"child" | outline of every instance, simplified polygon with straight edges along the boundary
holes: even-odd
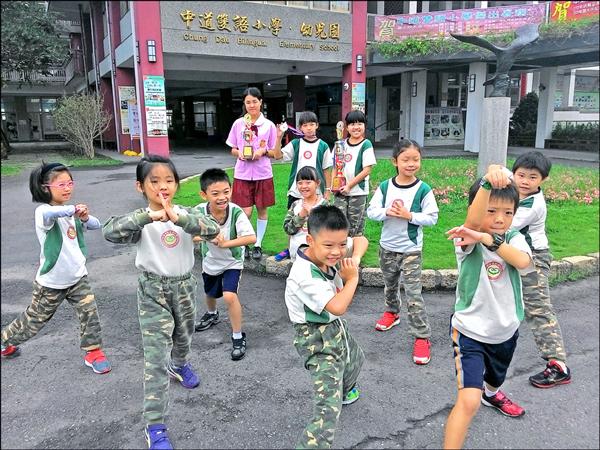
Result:
[[[297,443],[296,448],[331,448],[342,404],[354,403],[360,396],[356,383],[364,358],[363,351],[348,331],[346,322],[340,317],[349,307],[358,284],[358,266],[353,258],[344,258],[347,251],[348,239],[348,222],[345,216],[336,206],[322,205],[312,209],[308,219],[308,245],[300,248],[286,283],[285,299],[290,319],[295,329],[294,344],[313,380],[314,397],[313,416]],[[361,252],[366,251],[366,245],[362,245]],[[339,271],[334,268],[340,262]]]
[[[512,224],[513,228],[523,233],[533,253],[533,260],[536,270],[522,277],[525,318],[531,327],[538,350],[547,363],[545,370],[529,378],[530,384],[541,389],[571,383],[571,373],[566,364],[566,353],[559,323],[550,301],[548,278],[552,258],[549,251],[548,240],[545,232],[546,204],[540,185],[548,178],[552,164],[542,153],[535,151],[521,155],[514,163],[513,169],[516,186],[519,191],[520,203]]]
[[[316,114],[311,111],[303,111],[298,118],[300,131],[304,134],[302,138],[295,138],[279,151],[281,147],[281,139],[284,133],[278,128],[275,152],[276,157],[282,157],[284,161],[293,161],[288,183],[288,202],[287,207],[289,211],[293,203],[303,197],[296,185],[298,172],[304,167],[309,166],[315,168],[320,182],[319,190],[321,195],[328,201],[331,193],[330,185],[331,179],[332,155],[327,144],[315,135],[319,126]],[[280,261],[290,257],[290,250],[286,249],[275,256],[275,260]],[[291,252],[292,258],[296,256]]]
[[[135,243],[137,247],[136,267],[141,270],[137,293],[138,312],[144,352],[144,398],[143,415],[146,422],[145,432],[149,448],[172,449],[164,422],[168,406],[169,375],[178,380],[187,389],[198,387],[200,381],[189,362],[189,358],[196,308],[196,279],[191,271],[194,265],[192,234],[208,239],[215,238],[219,232],[217,222],[192,209],[170,204],[179,186],[179,176],[173,164],[169,159],[156,155],[148,155],[140,160],[136,169],[136,188],[148,200],[148,207],[120,216],[113,216],[103,225],[103,235],[109,241],[115,243]]]
[[[497,409],[509,417],[519,417],[525,413],[524,409],[510,400],[499,389],[504,380],[516,346],[520,322],[523,318],[523,307],[520,275],[533,270],[531,251],[523,236],[515,231],[508,231],[519,202],[519,194],[507,175],[508,170],[498,165],[491,165],[486,175],[472,186],[469,193],[469,207],[465,224],[448,231],[449,239],[455,239],[456,252],[459,271],[456,294],[455,311],[451,320],[451,332],[455,357],[458,391],[456,403],[448,418],[445,431],[444,448],[462,448],[469,426],[481,403]]]
[[[407,298],[409,334],[415,338],[413,349],[413,360],[415,364],[423,365],[429,363],[431,351],[430,337],[431,331],[422,295],[421,271],[422,267],[423,226],[431,226],[437,224],[438,214],[438,207],[431,187],[416,177],[421,165],[421,147],[414,141],[406,139],[396,143],[392,157],[392,164],[397,168],[397,175],[381,183],[370,201],[367,214],[370,219],[384,222],[380,242],[380,263],[385,285],[384,291],[386,310],[376,324],[375,328],[380,331],[387,331],[400,322],[399,315],[400,309],[399,282],[402,273],[404,277],[403,283]]]
[[[345,121],[349,136],[345,141],[344,173],[346,180],[346,184],[334,197],[334,204],[340,208],[346,215],[350,224],[349,233],[351,237],[362,235],[364,230],[366,202],[369,191],[369,175],[376,161],[372,143],[365,138],[366,116],[359,110],[353,110],[346,115]]]
[[[315,169],[309,166],[305,166],[299,170],[296,177],[297,190],[303,198],[295,200],[291,205],[285,217],[283,226],[284,230],[290,237],[290,242],[289,249],[292,262],[296,259],[297,250],[301,245],[306,244],[307,228],[307,219],[310,212],[313,208],[325,202],[325,198],[321,195],[320,186],[321,182]]]
[[[29,186],[33,201],[43,203],[35,209],[35,225],[37,237],[41,246],[40,263],[34,282],[33,297],[32,302],[22,314],[1,331],[1,357],[14,357],[20,354],[18,345],[34,337],[48,322],[65,299],[75,308],[80,324],[80,348],[85,351],[84,364],[92,369],[94,373],[103,374],[111,371],[111,366],[102,350],[101,330],[95,297],[89,284],[86,266],[87,251],[83,234],[85,230],[100,229],[101,225],[97,218],[89,214],[88,206],[84,204],[69,205],[74,186],[72,176],[68,168],[60,163],[43,163],[30,173]]]
[[[195,326],[196,331],[206,330],[219,321],[219,315],[216,304],[216,300],[222,296],[227,306],[232,329],[232,344],[231,359],[235,361],[243,358],[246,353],[246,333],[242,333],[242,308],[237,294],[244,262],[244,247],[256,243],[256,236],[249,220],[240,207],[230,202],[231,198],[231,184],[228,176],[222,169],[208,169],[200,176],[200,195],[207,203],[200,204],[197,208],[205,214],[211,216],[219,224],[220,232],[216,239],[209,242],[202,241],[201,245],[204,288],[206,296],[207,311]]]

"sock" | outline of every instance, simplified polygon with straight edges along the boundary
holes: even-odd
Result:
[[[263,220],[261,219],[257,219],[257,240],[255,244],[255,247],[261,247],[262,241],[267,227],[268,219]]]
[[[495,396],[499,389],[497,388],[493,391],[489,389],[486,383],[484,383],[484,388],[485,394],[487,397],[491,397]]]
[[[567,367],[565,363],[561,361],[557,360],[550,360],[553,362],[559,365],[560,366],[563,373],[567,373]]]
[[[214,311],[208,310],[207,312],[210,314],[215,314],[219,311],[216,309]]]
[[[241,339],[243,336],[241,331],[239,332],[232,332],[232,335],[233,339]]]

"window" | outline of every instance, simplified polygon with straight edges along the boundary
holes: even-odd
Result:
[[[306,8],[309,6],[309,2],[305,0],[303,1],[299,0],[301,1],[287,1],[287,5],[289,6],[302,7]]]
[[[312,5],[313,3],[313,9],[317,9],[328,10],[329,8],[329,1],[317,1],[313,0]]]
[[[127,1],[120,1],[120,16],[121,18],[125,16],[129,10],[129,2]]]
[[[52,112],[56,109],[57,105],[57,99],[53,98],[46,98],[41,100],[41,111],[47,113]]]
[[[214,133],[214,129],[216,125],[215,114],[216,116],[216,106],[215,102],[195,101],[193,102],[194,122],[194,129],[197,131],[205,132],[210,135]]]
[[[330,1],[330,9],[333,11],[348,12],[350,9],[350,2],[348,1]]]

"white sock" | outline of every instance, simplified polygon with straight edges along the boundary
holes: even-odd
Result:
[[[268,219],[257,219],[257,240],[255,244],[256,247],[261,247],[262,241],[267,227]]]
[[[208,310],[207,312],[210,314],[215,314],[219,311],[216,309],[214,311]]]
[[[241,331],[239,332],[232,332],[232,335],[233,339],[241,339],[243,336]]]
[[[484,388],[485,394],[487,397],[491,397],[495,396],[499,389],[497,388],[493,391],[489,389],[488,388],[487,384],[484,383]]]

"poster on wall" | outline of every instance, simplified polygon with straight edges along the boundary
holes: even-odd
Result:
[[[133,99],[128,101],[128,121],[130,129],[130,134],[132,138],[140,138],[140,132],[139,113],[137,108],[137,104],[135,99]]]
[[[365,110],[365,83],[352,83],[352,110],[356,109],[362,111],[364,114]]]
[[[130,127],[128,109],[129,101],[135,99],[135,86],[119,86],[118,90],[119,94],[120,115],[121,129],[121,134],[130,134]]]
[[[164,77],[160,76],[146,75],[144,78],[144,97],[146,117],[147,133],[147,137],[153,137],[168,136],[167,132],[168,126],[167,121]]]
[[[433,146],[437,145],[454,144],[459,144],[464,142],[464,129],[462,115],[462,111],[460,107],[432,107],[425,110],[424,144]]]

